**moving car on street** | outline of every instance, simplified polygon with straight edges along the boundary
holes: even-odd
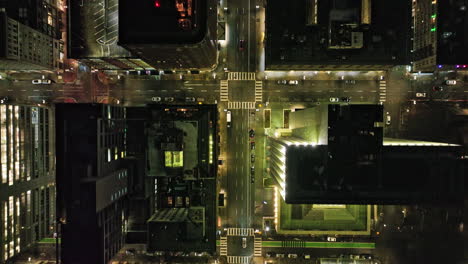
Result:
[[[246,237],[243,237],[242,240],[242,248],[246,248],[247,246],[247,242]]]
[[[161,97],[152,97],[152,101],[155,102],[160,102],[161,101]]]
[[[456,85],[457,83],[457,81],[455,80],[446,80],[445,83],[447,85]]]
[[[330,98],[330,102],[339,102],[339,98],[335,97],[331,97],[333,98]]]
[[[186,102],[195,102],[195,97],[187,97],[185,98]]]
[[[426,97],[426,93],[416,93],[416,97]]]

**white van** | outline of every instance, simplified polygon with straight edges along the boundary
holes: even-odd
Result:
[[[231,127],[231,111],[227,111],[227,126],[228,128]]]

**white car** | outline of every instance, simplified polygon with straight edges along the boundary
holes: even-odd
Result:
[[[457,83],[457,81],[455,80],[446,80],[445,84],[448,85],[456,85]]]
[[[185,98],[186,102],[195,102],[195,97],[187,97]]]
[[[152,101],[155,102],[160,102],[161,101],[161,97],[152,97]]]
[[[291,85],[298,85],[298,80],[289,80],[288,84]]]
[[[416,93],[416,97],[426,97],[426,93]]]
[[[33,81],[32,79],[32,84],[42,84],[42,80],[40,79],[34,79]]]
[[[333,97],[331,99],[330,97],[330,102],[339,102],[339,98]]]
[[[243,237],[242,240],[242,248],[246,248],[247,246],[247,242],[246,237]]]
[[[327,237],[327,241],[332,242],[336,242],[336,237]]]
[[[42,79],[41,82],[43,84],[47,84],[48,85],[52,83],[53,82],[49,79]]]
[[[390,112],[387,112],[386,119],[386,125],[390,125],[391,123],[391,117],[389,113]]]

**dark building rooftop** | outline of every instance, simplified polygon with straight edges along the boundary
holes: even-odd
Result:
[[[174,44],[195,43],[199,42],[205,37],[207,30],[207,2],[196,0],[161,0],[153,1],[141,0],[133,1],[119,0],[119,43],[124,44]]]
[[[462,203],[463,191],[463,167],[458,158],[459,147],[451,146],[383,146],[381,155],[376,158],[376,162],[349,164],[347,160],[338,160],[330,158],[327,146],[308,147],[289,146],[286,153],[286,203],[331,203],[364,204],[432,203]]]
[[[437,64],[446,64],[451,65],[464,64],[468,64],[468,52],[466,52],[466,47],[468,47],[468,1],[438,1],[437,24]]]
[[[342,0],[338,1],[318,0],[300,0],[286,3],[281,1],[270,1],[267,6],[266,69],[361,69],[365,68],[380,69],[388,68],[394,65],[407,63],[409,59],[410,1],[401,0],[393,1],[354,1]]]

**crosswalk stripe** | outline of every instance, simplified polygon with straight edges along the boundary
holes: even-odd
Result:
[[[255,237],[254,242],[254,256],[262,256],[262,239],[259,237]]]
[[[229,95],[228,88],[228,81],[226,80],[221,80],[220,83],[220,101],[228,101],[228,93]]]
[[[228,228],[227,233],[228,236],[254,236],[254,229],[252,228]]]
[[[255,75],[257,75],[253,72],[229,72],[228,75],[228,80],[255,80]]]
[[[262,91],[263,85],[262,81],[255,81],[255,101],[260,102],[262,101]]]
[[[250,257],[248,256],[227,256],[227,263],[238,264],[248,264],[250,261]]]
[[[228,109],[256,109],[255,104],[255,102],[228,102]]]

